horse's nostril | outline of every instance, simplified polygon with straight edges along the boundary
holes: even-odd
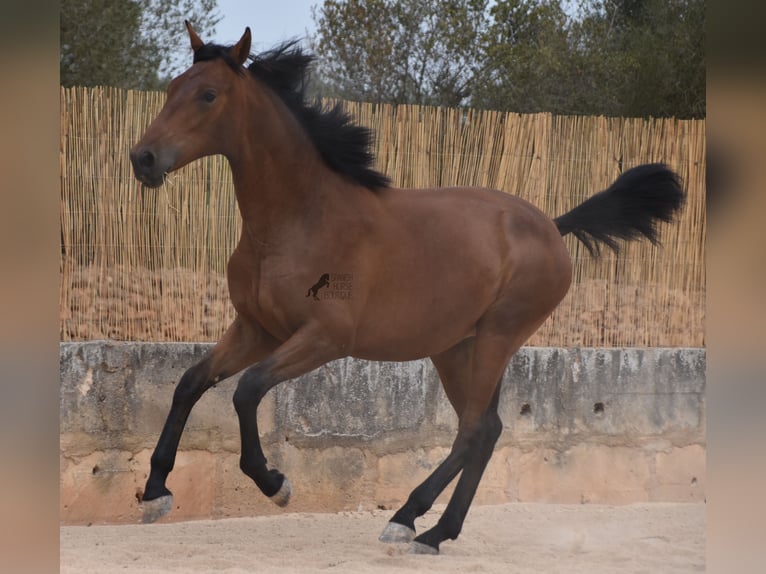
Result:
[[[145,150],[140,154],[139,159],[139,163],[142,167],[147,168],[152,168],[155,163],[155,156],[150,150]]]

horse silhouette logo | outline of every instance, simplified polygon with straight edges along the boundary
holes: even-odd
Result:
[[[320,289],[329,285],[330,283],[330,277],[329,273],[324,273],[320,278],[313,286],[309,288],[307,292],[306,297],[313,295],[314,300],[320,300],[317,294]]]

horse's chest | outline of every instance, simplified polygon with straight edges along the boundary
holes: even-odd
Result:
[[[248,265],[239,265],[234,257],[229,266],[229,290],[232,304],[239,315],[255,320],[276,337],[282,339],[289,337],[305,319],[304,314],[307,286],[302,283],[309,282],[289,261],[275,258],[268,260],[250,262]]]

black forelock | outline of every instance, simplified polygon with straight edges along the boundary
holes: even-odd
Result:
[[[230,54],[231,46],[225,46],[214,44],[204,44],[194,52],[193,61],[194,64],[200,62],[218,59],[222,60],[233,70],[239,73],[243,73],[243,68],[238,64]]]
[[[266,52],[249,55],[250,63],[246,69],[255,77],[276,93],[300,122],[323,159],[331,169],[347,176],[361,185],[374,190],[390,186],[389,178],[373,169],[374,157],[370,149],[373,142],[373,134],[368,128],[354,124],[352,118],[343,109],[341,103],[326,109],[318,99],[311,104],[306,101],[306,91],[309,68],[315,58],[301,49],[297,40],[290,40]],[[237,73],[244,73],[245,68],[236,62],[230,54],[231,46],[204,44],[194,52],[194,63],[220,58]]]

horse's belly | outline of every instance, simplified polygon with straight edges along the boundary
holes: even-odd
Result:
[[[442,334],[437,337],[422,338],[417,340],[403,337],[391,340],[378,340],[362,341],[356,345],[350,355],[360,359],[376,361],[385,361],[398,362],[415,360],[432,356],[452,347],[461,341],[476,334],[474,328],[465,331],[460,335],[454,335],[448,338]]]
[[[394,361],[413,360],[442,352],[475,333],[476,324],[493,300],[485,288],[485,293],[450,297],[443,293],[425,294],[420,297],[392,299],[391,304],[376,306],[376,312],[369,311],[372,306],[367,306],[368,313],[358,321],[352,355],[371,360]]]

